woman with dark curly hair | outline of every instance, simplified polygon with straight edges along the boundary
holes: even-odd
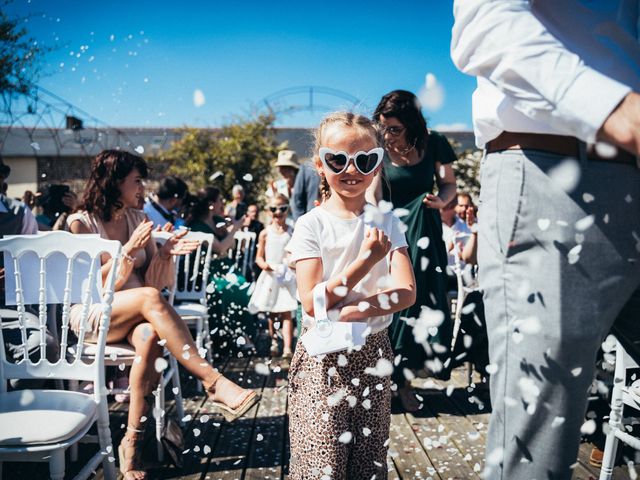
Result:
[[[171,285],[174,278],[174,265],[172,255],[184,254],[196,249],[197,243],[182,239],[186,232],[176,234],[159,249],[151,239],[152,224],[140,210],[144,197],[143,179],[147,176],[147,165],[141,157],[123,151],[105,150],[96,156],[92,164],[90,177],[81,202],[80,211],[70,216],[67,223],[71,232],[79,234],[98,234],[104,238],[120,241],[123,245],[123,258],[118,274],[107,343],[128,342],[136,349],[136,355],[142,361],[133,363],[130,374],[130,402],[127,431],[119,448],[120,468],[126,480],[135,480],[147,478],[140,461],[143,433],[143,418],[148,410],[145,398],[157,385],[159,374],[155,368],[155,360],[163,355],[163,347],[157,343],[162,340],[167,348],[190,374],[202,381],[215,405],[222,409],[228,418],[236,418],[248,410],[257,400],[257,395],[251,390],[242,388],[224,377],[201,357],[186,325],[160,293],[162,289]],[[87,341],[97,338],[98,311],[90,315]],[[80,305],[72,307],[70,327],[77,331]],[[105,258],[102,270],[104,277],[109,270],[111,261]]]
[[[378,181],[376,198],[391,201],[394,207],[407,209],[409,213],[401,218],[407,227],[406,235],[416,280],[417,300],[414,305],[397,316],[389,329],[394,351],[401,356],[400,364],[396,366],[393,379],[399,387],[399,396],[406,410],[415,410],[420,406],[409,388],[403,372],[407,369],[418,370],[425,367],[439,377],[448,378],[449,374],[452,327],[448,306],[446,284],[447,255],[442,236],[442,223],[439,212],[456,194],[455,178],[451,164],[457,157],[446,138],[438,132],[428,129],[417,97],[409,91],[395,90],[382,97],[373,115],[380,126],[387,155],[384,159],[384,168],[389,188]],[[402,318],[420,318],[424,307],[441,312],[435,314],[427,321],[440,322],[436,334],[431,331],[427,339],[415,338],[412,326]],[[433,193],[434,179],[438,190],[437,195]]]

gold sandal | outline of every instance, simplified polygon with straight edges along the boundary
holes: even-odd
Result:
[[[141,459],[144,436],[144,431],[127,426],[127,432],[118,447],[118,453],[120,468],[124,480],[143,480],[148,478],[145,470],[143,470]],[[126,461],[125,449],[134,448],[134,452],[133,456],[129,457],[129,462]],[[130,436],[129,432],[134,432]],[[124,445],[126,441],[129,445]]]
[[[245,389],[235,398],[233,403],[238,405],[235,408],[214,399],[215,393],[215,387],[218,382],[223,379],[230,382],[232,382],[221,374],[214,378],[214,379],[210,386],[206,390],[213,405],[219,409],[227,422],[232,422],[243,415],[253,406],[257,403],[260,397],[254,390],[249,389]]]

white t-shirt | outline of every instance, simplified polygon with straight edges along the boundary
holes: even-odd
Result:
[[[366,230],[374,225],[365,222],[365,213],[354,219],[341,219],[320,206],[298,218],[294,232],[286,249],[290,254],[290,261],[294,263],[299,260],[311,258],[321,258],[323,267],[322,281],[325,281],[343,271],[357,258]],[[334,307],[338,307],[342,304],[352,303],[375,294],[390,286],[390,254],[375,265],[366,276],[347,293],[345,300]],[[401,228],[400,221],[391,211],[382,215],[375,226],[382,229],[391,241],[391,251],[408,246],[405,236]],[[367,321],[375,333],[388,327],[392,320],[392,314],[382,316],[370,317]],[[303,317],[306,322],[312,319],[303,312]]]
[[[454,248],[457,241],[462,243],[464,247],[469,240],[472,232],[466,223],[457,216],[456,215],[454,224],[450,227],[443,222],[442,224],[443,234],[443,240],[447,249],[450,247],[450,243],[454,243]],[[448,250],[448,266],[453,267],[456,263],[456,248]],[[458,259],[462,267],[464,267],[464,263],[462,260]]]

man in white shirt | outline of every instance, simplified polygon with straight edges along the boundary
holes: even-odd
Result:
[[[512,0],[456,0],[454,7],[455,23],[452,34],[452,58],[460,70],[478,78],[478,87],[473,96],[474,127],[478,146],[486,150],[481,171],[482,186],[478,253],[480,284],[485,293],[491,364],[495,372],[491,377],[492,416],[489,425],[485,479],[569,478],[576,458],[596,352],[618,313],[640,285],[640,171],[637,157],[640,153],[640,89],[639,3],[626,0],[566,0],[561,2]],[[608,144],[591,145],[600,140]]]

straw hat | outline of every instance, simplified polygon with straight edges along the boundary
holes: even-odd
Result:
[[[276,167],[291,167],[297,169],[299,169],[298,157],[295,151],[291,150],[283,150],[278,153],[278,158],[275,164]]]

